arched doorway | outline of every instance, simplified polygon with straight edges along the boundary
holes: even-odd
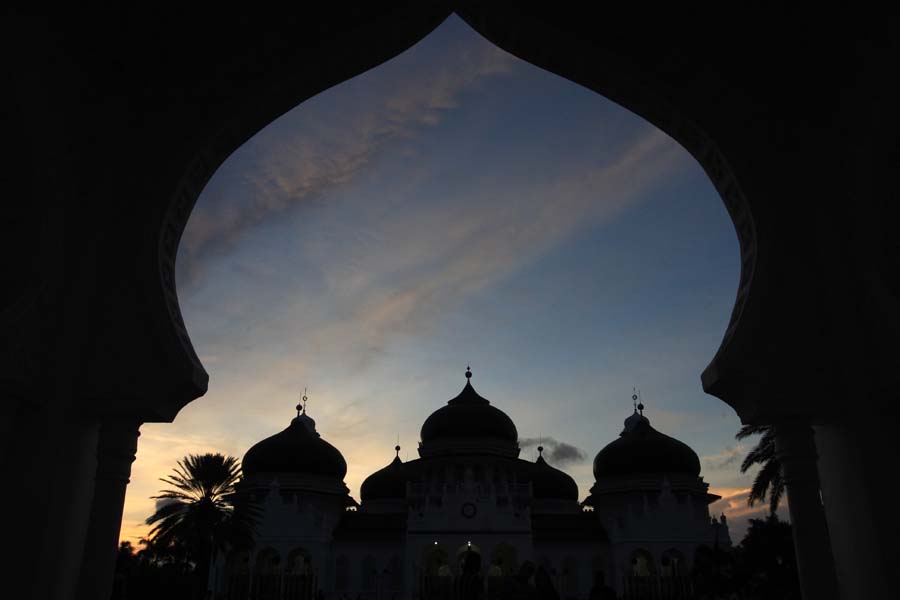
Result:
[[[279,552],[275,548],[268,547],[260,550],[256,553],[254,572],[263,575],[273,575],[282,573],[282,564]]]
[[[294,548],[288,553],[286,570],[282,587],[282,593],[285,599],[306,599],[313,598],[318,587],[317,574],[314,568],[313,559],[309,552],[302,548]]]
[[[634,577],[650,577],[656,573],[656,566],[652,554],[648,551],[644,549],[637,549],[632,552],[629,559],[630,571],[630,575]]]
[[[243,597],[248,595],[250,591],[252,572],[251,574],[250,552],[246,550],[232,550],[228,555],[226,559],[225,570],[225,590],[229,597]]]
[[[267,547],[258,551],[255,558],[255,565],[251,582],[251,592],[254,598],[262,600],[276,600],[279,596],[281,591],[283,570],[284,566],[279,552],[275,548]]]
[[[350,560],[346,555],[340,554],[335,561],[335,591],[340,593],[347,592],[349,589],[351,579]]]
[[[449,574],[449,557],[446,549],[435,541],[434,545],[427,545],[423,550],[422,557],[423,571],[426,575],[435,576]]]
[[[663,552],[660,561],[660,575],[664,577],[677,577],[686,575],[688,571],[687,564],[684,556],[682,552],[676,549],[669,549]]]
[[[418,593],[424,598],[432,597],[439,598],[450,598],[453,592],[453,572],[451,567],[449,554],[443,546],[435,542],[424,547],[422,551],[422,562],[419,574]]]
[[[501,576],[513,576],[518,570],[518,554],[516,549],[513,545],[506,543],[499,543],[494,547],[491,558],[491,565],[499,567]]]
[[[748,295],[756,262],[756,235],[750,210],[738,181],[725,157],[703,130],[666,99],[666,86],[657,87],[628,69],[629,65],[618,64],[615,55],[605,56],[604,66],[592,74],[589,68],[570,73],[563,65],[580,63],[582,49],[573,47],[557,35],[550,25],[519,20],[502,9],[490,10],[468,8],[458,13],[476,30],[501,48],[528,62],[563,76],[618,103],[639,115],[671,136],[696,158],[720,193],[734,223],[740,245],[741,261],[740,285],[730,323],[722,343],[723,348],[735,330]],[[160,233],[160,266],[172,323],[193,367],[202,379],[203,368],[194,351],[181,317],[175,285],[175,260],[179,242],[196,199],[213,173],[234,150],[265,125],[302,101],[325,89],[327,85],[307,87],[298,82],[286,87],[283,82],[296,80],[285,63],[283,71],[272,71],[268,86],[262,85],[255,93],[269,96],[269,102],[250,104],[244,108],[239,118],[230,119],[228,127],[206,140],[182,178],[178,189],[168,202],[168,208]],[[398,40],[392,50],[382,46],[383,53],[374,57],[370,54],[345,57],[340,69],[347,79],[404,50],[411,42],[420,40],[449,15],[445,11],[424,9],[406,37]],[[496,27],[500,15],[508,22],[502,27]],[[544,42],[551,38],[556,46],[548,48]],[[483,24],[489,21],[493,27],[489,31]]]
[[[388,593],[395,594],[402,592],[403,588],[403,564],[399,555],[392,555],[388,561],[385,568],[384,579],[384,588]]]
[[[548,570],[552,572],[552,571],[555,569],[552,568],[548,569]],[[457,570],[459,570],[458,567]]]
[[[580,591],[581,581],[581,565],[577,559],[573,556],[568,556],[563,559],[560,581],[560,587],[564,597],[576,597]]]
[[[480,571],[482,557],[482,553],[481,549],[478,545],[471,542],[468,542],[458,547],[456,551],[456,566],[457,572],[462,572],[468,560],[469,564],[474,564],[473,559],[478,563],[478,571]]]
[[[375,592],[377,588],[378,578],[378,562],[375,556],[368,554],[362,558],[360,565],[361,573],[361,590],[368,593]]]

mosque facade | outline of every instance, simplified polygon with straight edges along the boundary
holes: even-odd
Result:
[[[598,452],[593,462],[594,484],[582,502],[574,478],[547,462],[540,447],[536,461],[521,459],[517,428],[511,419],[474,390],[469,369],[463,391],[429,416],[422,426],[417,460],[401,461],[398,446],[393,461],[364,480],[357,503],[343,481],[348,467],[340,451],[322,438],[303,404],[287,429],[252,446],[244,456],[242,488],[262,509],[254,546],[215,559],[209,581],[215,597],[266,599],[309,598],[420,599],[461,597],[460,585],[478,585],[480,598],[503,598],[503,589],[533,566],[536,576],[551,583],[561,598],[586,598],[602,581],[620,596],[687,597],[690,571],[700,550],[731,545],[726,518],[711,518],[708,506],[720,497],[710,493],[700,474],[700,459],[689,446],[654,429],[639,404],[625,421],[621,435]]]

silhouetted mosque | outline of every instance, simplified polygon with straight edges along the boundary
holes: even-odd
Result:
[[[96,600],[110,597],[125,493],[142,423],[170,423],[185,406],[207,392],[209,378],[182,318],[174,272],[181,234],[208,179],[241,144],[301,101],[401,54],[454,13],[499,48],[612,100],[672,137],[702,166],[732,219],[740,246],[740,278],[730,321],[701,378],[703,389],[736,413],[744,424],[772,425],[788,497],[801,589],[806,600],[900,598],[900,580],[894,572],[900,521],[887,515],[899,457],[896,373],[900,348],[900,257],[896,229],[900,85],[892,74],[900,60],[898,16],[860,4],[835,10],[691,10],[676,4],[653,17],[644,5],[622,13],[607,3],[497,2],[306,3],[298,10],[212,11],[185,5],[177,12],[87,5],[64,13],[49,5],[4,13],[4,194],[2,329],[2,469],[12,493],[2,494],[5,534],[16,546],[3,560],[6,585],[20,589],[15,598]],[[328,579],[322,556],[311,563]]]
[[[700,476],[699,456],[685,444],[654,429],[639,403],[625,421],[621,435],[597,453],[593,465],[595,483],[582,503],[574,478],[545,461],[541,446],[536,462],[519,459],[518,429],[510,417],[476,392],[467,368],[465,386],[459,394],[429,416],[422,425],[418,459],[402,462],[396,445],[394,459],[363,482],[357,504],[343,481],[348,467],[340,451],[321,437],[303,402],[287,429],[252,446],[243,458],[244,489],[262,504],[263,514],[254,548],[218,558],[212,572],[211,588],[230,597],[307,597],[322,589],[326,597],[416,598],[453,597],[467,560],[488,598],[527,561],[544,568],[562,598],[585,598],[600,576],[620,593],[644,586],[668,590],[671,598],[679,597],[698,548],[731,544],[726,521],[711,518],[707,506],[717,499]]]

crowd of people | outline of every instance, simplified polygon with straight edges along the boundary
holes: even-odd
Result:
[[[461,558],[459,575],[453,582],[452,587],[435,590],[435,600],[449,600],[450,598],[462,600],[561,600],[560,594],[554,585],[552,577],[544,567],[527,560],[522,563],[515,575],[503,578],[501,564],[496,561],[487,569],[486,576],[482,574],[481,555],[469,549]],[[606,585],[602,573],[597,573],[594,578],[595,583],[590,593],[589,600],[616,600],[616,595],[612,588]]]

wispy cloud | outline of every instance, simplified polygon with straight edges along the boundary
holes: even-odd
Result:
[[[278,214],[323,197],[327,192],[352,181],[371,165],[383,151],[397,141],[416,137],[423,129],[440,124],[445,112],[456,107],[462,94],[476,87],[484,80],[508,72],[514,58],[488,42],[447,48],[432,63],[410,62],[402,57],[394,60],[399,64],[382,66],[379,78],[367,73],[347,84],[353,88],[336,97],[329,90],[287,114],[241,147],[228,161],[243,163],[241,171],[229,171],[226,163],[204,192],[192,214],[179,251],[178,272],[184,288],[189,289],[202,272],[204,258],[227,251],[250,230]]]
[[[616,161],[605,165],[575,166],[542,185],[510,189],[485,187],[479,197],[462,204],[425,206],[413,212],[401,210],[380,222],[381,231],[368,233],[386,240],[404,240],[399,244],[362,244],[341,249],[340,260],[336,260],[333,249],[307,247],[312,256],[324,256],[331,249],[331,260],[322,260],[331,306],[347,318],[311,334],[313,343],[323,336],[332,343],[350,334],[361,364],[367,363],[367,355],[382,352],[389,337],[424,333],[438,317],[480,291],[511,276],[584,227],[607,223],[642,199],[647,191],[665,179],[683,160],[683,153],[667,136],[653,130],[630,142]]]
[[[546,457],[549,463],[557,467],[563,467],[584,462],[588,457],[588,453],[580,448],[566,442],[560,441],[552,437],[542,437],[538,438],[519,438],[519,446],[524,450],[541,446],[545,447]]]
[[[728,446],[720,452],[712,454],[701,456],[701,460],[704,470],[736,470],[738,464],[742,457],[747,451],[747,449],[744,444],[738,443],[737,444]]]
[[[728,519],[732,541],[736,544],[742,540],[748,527],[750,519],[758,519],[765,518],[769,513],[769,505],[765,503],[758,503],[754,506],[750,507],[747,501],[750,488],[711,488],[709,492],[721,496],[721,499],[709,505],[709,512],[714,515],[725,514]],[[788,503],[786,497],[781,500],[777,515],[783,520],[788,519]]]

